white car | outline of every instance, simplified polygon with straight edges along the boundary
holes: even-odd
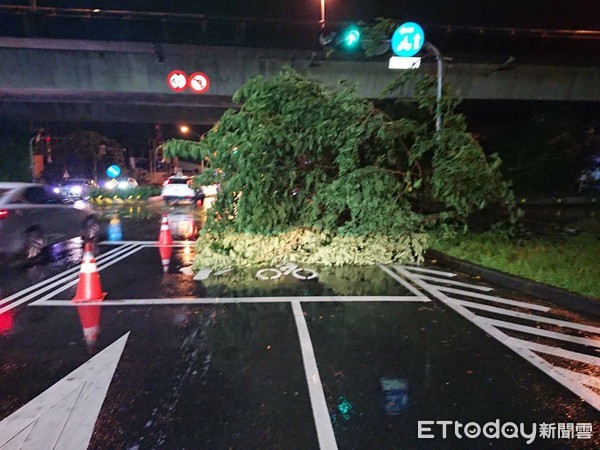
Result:
[[[97,235],[99,228],[95,220],[93,212],[85,205],[65,205],[59,195],[54,192],[51,187],[34,183],[0,182],[0,258],[19,256],[31,260],[37,257],[46,245],[63,240],[79,237],[86,239],[94,239]]]
[[[192,184],[194,178],[178,174],[170,177],[163,183],[162,187],[161,194],[165,202],[168,203],[176,201],[186,200],[192,202],[196,201],[199,196]]]

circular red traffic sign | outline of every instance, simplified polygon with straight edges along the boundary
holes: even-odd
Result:
[[[196,93],[200,94],[204,93],[209,89],[210,85],[210,81],[207,75],[201,72],[195,72],[190,75],[188,79],[188,84],[191,90]]]
[[[173,91],[178,92],[182,92],[187,88],[188,82],[187,74],[180,70],[173,70],[168,74],[167,79],[167,84]]]

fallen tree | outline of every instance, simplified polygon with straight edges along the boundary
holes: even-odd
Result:
[[[211,169],[197,177],[200,184],[220,184],[219,196],[202,232],[198,265],[236,266],[288,260],[308,260],[315,264],[334,265],[363,263],[420,261],[427,246],[427,233],[431,230],[466,224],[473,214],[487,208],[503,211],[503,218],[513,218],[514,198],[498,169],[500,161],[496,156],[488,157],[467,130],[464,118],[453,113],[455,102],[446,95],[444,102],[444,127],[436,133],[433,127],[435,106],[434,85],[427,77],[415,83],[416,114],[411,117],[391,118],[358,95],[353,86],[344,83],[332,88],[303,77],[291,69],[285,69],[271,81],[256,76],[243,85],[233,98],[241,108],[227,111],[216,125],[198,142],[172,140],[164,144],[165,157],[179,156],[199,160],[210,159]],[[240,252],[235,245],[260,245],[256,236],[274,236],[297,243],[270,248],[268,256],[261,252]],[[297,242],[311,235],[310,253]],[[224,239],[233,233],[236,237],[233,246],[223,245]],[[376,255],[369,250],[378,244],[387,249]],[[321,250],[334,242],[347,248],[332,247],[330,252]],[[400,80],[389,89],[394,89],[407,80]]]

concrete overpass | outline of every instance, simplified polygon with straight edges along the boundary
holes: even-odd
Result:
[[[308,50],[265,49],[245,47],[220,47],[122,42],[34,39],[26,38],[0,38],[0,118],[19,120],[145,123],[171,123],[182,122],[209,125],[215,122],[226,108],[232,107],[231,96],[249,78],[259,74],[267,78],[274,76],[285,64],[290,65],[304,75],[334,86],[342,78],[356,83],[360,94],[368,98],[379,98],[382,90],[398,74],[387,68],[387,61],[325,59]],[[467,100],[529,100],[575,102],[600,101],[600,71],[599,67],[526,64],[517,60],[509,66],[499,66],[500,60],[496,63],[452,62],[446,64],[445,79],[460,96]],[[189,74],[199,70],[211,78],[210,88],[206,94],[195,94],[189,91],[175,93],[166,84],[167,73],[177,68]],[[420,70],[435,75],[435,61],[424,62]],[[396,95],[410,99],[410,88]]]

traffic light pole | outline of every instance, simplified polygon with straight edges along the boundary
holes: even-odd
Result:
[[[439,132],[441,129],[442,120],[441,105],[442,94],[443,78],[443,60],[438,48],[429,42],[425,42],[425,46],[429,52],[435,56],[437,64],[437,84],[436,107],[436,132]]]

